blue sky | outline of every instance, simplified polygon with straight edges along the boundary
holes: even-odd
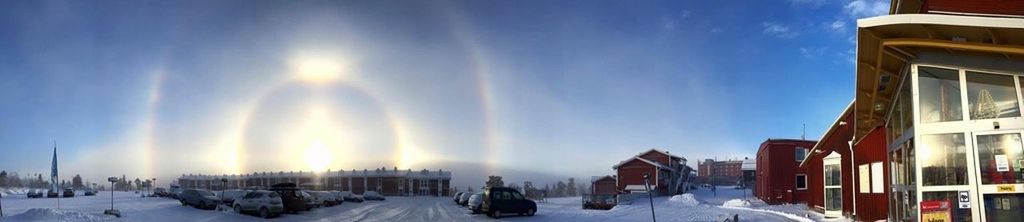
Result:
[[[852,98],[855,19],[887,13],[888,1],[858,0],[785,0],[781,1],[347,1],[104,1],[9,1],[0,11],[0,168],[25,174],[47,172],[53,141],[59,145],[62,171],[96,179],[119,173],[167,180],[182,173],[230,173],[266,170],[355,169],[398,166],[411,169],[441,162],[475,162],[491,166],[581,177],[611,173],[612,164],[655,146],[686,157],[694,166],[698,159],[751,157],[766,138],[800,138],[801,124],[806,123],[808,138],[817,138]],[[310,67],[334,74],[325,80],[304,78]]]

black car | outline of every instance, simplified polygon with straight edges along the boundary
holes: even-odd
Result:
[[[59,198],[60,196],[60,194],[55,190],[51,189],[47,191],[47,197],[50,198]]]
[[[518,190],[505,187],[489,187],[484,189],[483,194],[483,202],[480,207],[480,211],[485,213],[494,218],[499,218],[503,215],[509,213],[515,213],[519,215],[524,215],[533,216],[536,212],[536,203],[533,201],[525,198]]]
[[[31,190],[26,194],[27,196],[27,198],[39,198],[43,197],[43,191],[41,190]]]
[[[278,193],[283,203],[285,212],[298,213],[299,211],[308,210],[307,206],[306,201],[301,193],[301,189],[300,189],[293,183],[280,183],[272,186],[270,190]]]
[[[75,193],[73,189],[64,189],[63,192],[63,197],[67,198],[74,197],[75,195]]]
[[[84,192],[84,196],[94,196],[96,195],[96,191],[91,189],[86,189]]]
[[[183,206],[192,206],[199,209],[207,209],[211,210],[215,209],[220,204],[220,200],[211,192],[206,190],[196,189],[186,189],[179,195],[179,199]]]

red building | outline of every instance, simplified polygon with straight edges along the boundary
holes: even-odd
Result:
[[[612,167],[617,171],[617,189],[625,193],[634,192],[645,191],[645,187],[644,174],[649,175],[649,181],[655,193],[659,195],[665,195],[676,194],[686,191],[685,187],[691,168],[685,166],[686,159],[678,156],[672,155],[665,151],[655,149],[651,149],[621,162]]]
[[[607,175],[609,176],[596,176],[591,179],[591,194],[598,195],[613,195],[618,193],[616,185],[617,181],[615,176]]]
[[[712,183],[718,185],[735,185],[743,176],[742,168],[743,164],[743,160],[729,160],[717,161],[713,159],[707,159],[701,162],[698,162],[698,178],[704,183]]]
[[[808,183],[806,170],[799,167],[800,162],[804,159],[809,149],[815,145],[816,141],[792,139],[769,139],[762,143],[757,153],[756,162],[756,185],[754,189],[755,196],[769,204],[796,203],[804,203],[807,198]]]

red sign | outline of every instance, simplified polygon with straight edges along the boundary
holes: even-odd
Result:
[[[934,200],[932,201],[922,201],[920,204],[921,217],[921,221],[934,222],[952,222],[951,212],[950,201],[946,200]]]

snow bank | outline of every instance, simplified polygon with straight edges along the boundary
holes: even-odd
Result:
[[[671,203],[675,203],[684,206],[691,207],[699,205],[699,201],[695,198],[693,194],[687,193],[685,194],[671,196],[668,200]]]
[[[5,221],[36,221],[73,222],[71,221],[78,222],[80,221],[85,222],[108,221],[110,218],[103,217],[75,211],[60,210],[49,208],[33,208],[23,213],[6,218]]]
[[[751,203],[749,201],[740,199],[732,199],[723,203],[722,206],[729,207],[747,207],[751,206]]]
[[[795,221],[802,222],[814,222],[814,220],[804,217],[788,213],[771,210],[759,209],[751,208],[737,207],[723,206],[720,208],[731,209],[736,209],[752,211],[759,212],[768,213],[784,217]]]

